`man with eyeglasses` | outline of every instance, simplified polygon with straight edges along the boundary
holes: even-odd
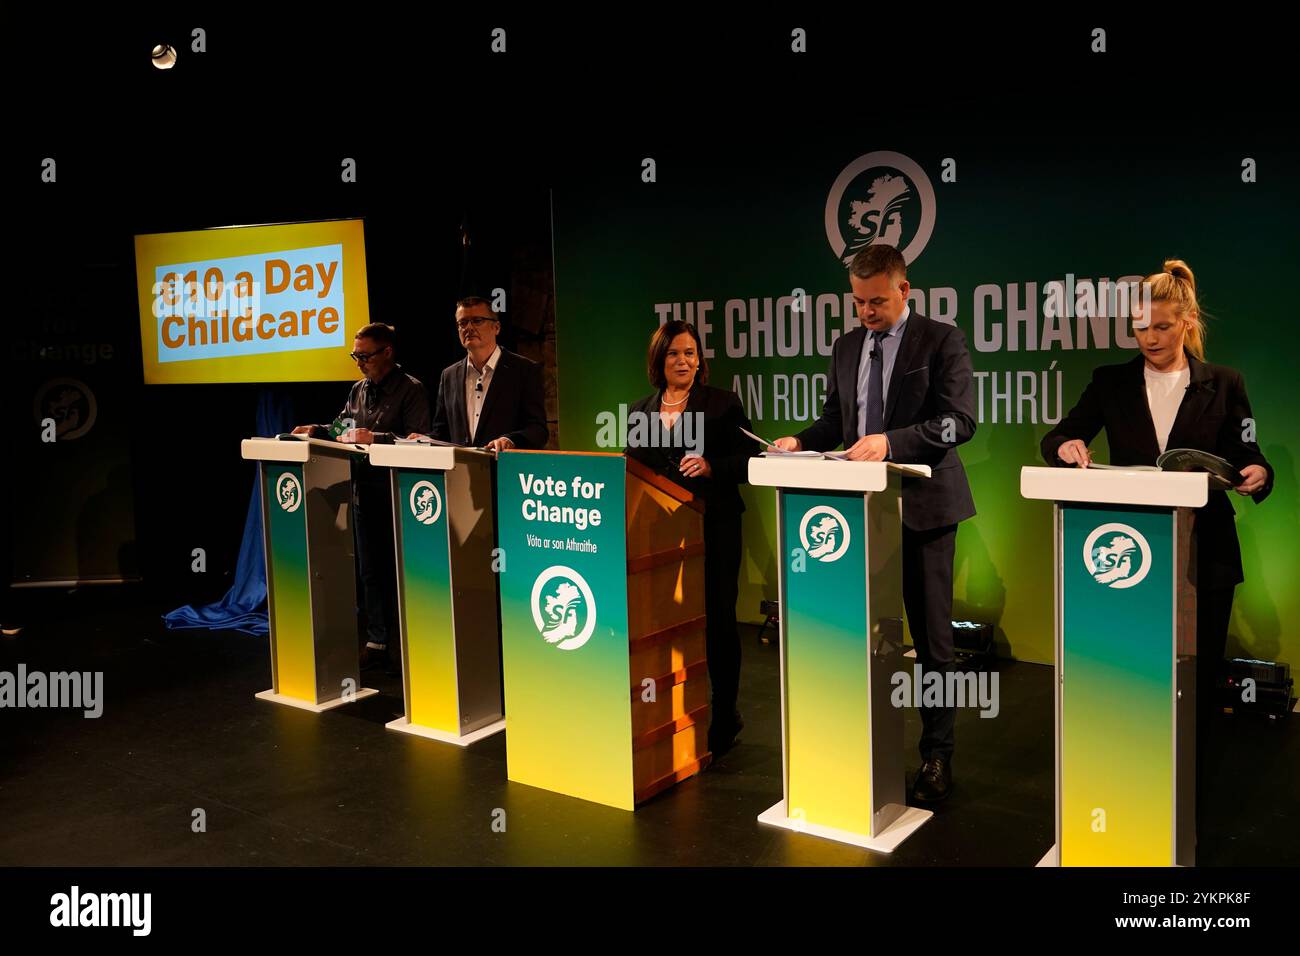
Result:
[[[514,448],[535,449],[545,448],[549,435],[545,406],[542,365],[499,346],[496,340],[502,325],[487,300],[473,295],[458,301],[455,316],[458,334],[468,356],[442,371],[432,426],[432,437],[440,441],[498,451]]]
[[[338,421],[342,428],[337,440],[356,444],[391,443],[395,437],[430,430],[430,411],[426,389],[419,380],[403,371],[395,359],[395,329],[381,322],[363,326],[355,335],[351,355],[364,377],[353,385]],[[392,510],[387,470],[371,466],[368,461],[354,460],[352,468],[352,504],[357,557],[367,624],[367,642],[362,653],[362,667],[371,667],[387,657],[393,673],[397,664],[396,584]],[[293,433],[328,439],[334,433],[324,425],[297,426]]]

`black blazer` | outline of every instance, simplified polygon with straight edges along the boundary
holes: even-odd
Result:
[[[932,478],[903,478],[903,523],[915,530],[928,530],[956,523],[976,514],[969,484],[955,446],[969,441],[977,427],[973,367],[963,334],[957,327],[935,322],[913,312],[908,317],[891,375],[885,406],[885,434],[889,442],[892,462],[931,465]],[[820,451],[831,450],[842,444],[846,449],[863,436],[857,434],[857,382],[860,359],[867,340],[867,329],[863,325],[837,338],[832,351],[828,391],[820,419],[796,436],[804,448]],[[944,441],[950,424],[952,441]]]
[[[493,373],[475,434],[470,436],[465,405],[466,358],[442,371],[431,434],[436,439],[466,446],[480,447],[499,437],[509,438],[517,449],[540,449],[546,446],[549,435],[545,406],[542,365],[503,348]]]
[[[1048,464],[1070,467],[1056,456],[1060,445],[1075,438],[1088,443],[1105,427],[1112,465],[1154,465],[1160,452],[1146,393],[1143,356],[1139,355],[1127,363],[1097,367],[1076,406],[1042,439],[1041,452]],[[1241,373],[1228,367],[1204,363],[1188,353],[1189,383],[1169,434],[1166,449],[1193,448],[1219,455],[1238,469],[1250,464],[1262,465],[1269,473],[1265,486],[1251,497],[1260,503],[1272,490],[1273,470],[1255,442],[1242,440],[1243,420],[1253,417]],[[1227,587],[1243,581],[1239,544],[1235,527],[1235,512],[1226,492],[1212,490],[1206,505],[1196,515],[1198,587]]]
[[[690,450],[682,447],[627,447],[626,453],[704,500],[706,520],[715,520],[742,513],[746,509],[737,486],[748,481],[748,463],[761,449],[758,443],[742,434],[740,428],[753,429],[737,395],[730,390],[698,384],[692,388],[684,409],[685,413],[703,413],[703,442],[700,451],[712,470],[712,477],[686,477],[678,469],[682,455]],[[656,392],[637,401],[628,411],[645,414],[648,421],[657,423],[660,393]],[[629,444],[633,438],[632,427],[629,423]]]

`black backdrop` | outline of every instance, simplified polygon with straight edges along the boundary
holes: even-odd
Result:
[[[795,19],[809,30],[811,56],[788,57],[790,17],[722,16],[713,24],[679,10],[630,9],[626,19],[488,13],[474,22],[426,12],[389,20],[319,12],[290,19],[174,14],[71,22],[52,7],[43,23],[9,32],[3,63],[13,147],[0,154],[0,167],[14,197],[9,307],[0,313],[11,368],[4,378],[10,435],[4,472],[9,510],[77,506],[58,495],[56,474],[36,501],[14,494],[14,476],[34,469],[28,374],[48,317],[75,313],[96,340],[117,344],[113,394],[130,455],[137,542],[132,557],[159,606],[214,599],[224,592],[237,550],[253,472],[238,456],[238,440],[252,431],[257,386],[153,386],[141,384],[132,235],[224,225],[348,217],[365,218],[371,315],[379,321],[400,315],[401,361],[427,384],[458,354],[450,313],[458,295],[509,286],[512,250],[549,247],[549,193],[598,165],[638,171],[642,156],[657,156],[667,177],[675,157],[726,145],[778,155],[806,149],[830,129],[881,143],[918,124],[1008,136],[1071,138],[1104,160],[1137,136],[1174,136],[1189,143],[1233,133],[1248,152],[1252,131],[1291,121],[1284,105],[1285,35],[1258,31],[1251,21],[1216,23],[1207,48],[1204,24],[1183,16],[1103,22],[1091,14],[1061,24],[981,12],[938,33],[900,11],[885,29],[884,13]],[[303,419],[328,419],[340,406],[344,383],[282,386]],[[159,41],[175,44],[181,59],[174,71],[155,71],[147,51]],[[1090,57],[1087,34],[1099,22],[1110,30],[1111,53]],[[493,56],[486,37],[497,24],[509,27],[509,56]],[[201,579],[189,572],[193,547],[207,548],[209,573]],[[106,280],[93,295],[73,280],[81,269]],[[57,184],[39,181],[44,157],[57,159]],[[343,157],[357,160],[357,183],[339,180]],[[191,29],[206,29],[208,52],[191,52]],[[472,261],[465,273],[461,230],[470,228]]]
[[[239,457],[239,439],[254,433],[258,384],[144,386],[134,268],[133,235],[230,225],[341,218],[364,219],[371,319],[398,327],[400,363],[434,388],[441,369],[462,355],[452,320],[456,298],[511,288],[512,256],[530,245],[549,263],[549,195],[540,183],[511,175],[509,191],[495,188],[497,164],[480,159],[448,181],[431,152],[461,146],[450,141],[421,153],[392,152],[363,136],[306,153],[277,147],[254,156],[225,139],[220,148],[175,149],[142,141],[117,150],[109,137],[89,144],[64,128],[53,133],[58,181],[34,192],[22,211],[24,240],[15,250],[17,267],[10,275],[23,278],[22,308],[5,319],[12,373],[6,377],[6,406],[17,411],[5,474],[8,490],[30,510],[78,508],[68,467],[50,460],[31,413],[33,387],[43,378],[63,372],[69,343],[109,343],[114,361],[99,363],[100,429],[115,428],[128,446],[136,538],[123,563],[142,574],[148,600],[161,606],[215,600],[230,586],[251,488],[254,467]],[[337,382],[271,385],[292,403],[298,421],[329,421],[340,408],[349,385]],[[18,547],[59,549],[68,543],[30,533],[35,525],[19,515]],[[344,156],[357,160],[357,183],[342,183],[340,162]],[[206,549],[208,573],[191,572],[192,548]],[[507,317],[502,337],[507,348],[518,344]],[[133,110],[156,102],[149,97],[129,104]],[[95,290],[85,289],[87,274],[95,277]],[[185,94],[205,99],[204,86]]]

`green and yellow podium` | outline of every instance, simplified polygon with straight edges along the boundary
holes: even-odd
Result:
[[[891,675],[904,670],[901,535],[901,482],[904,475],[928,480],[929,467],[876,462],[853,462],[816,457],[766,455],[749,461],[750,484],[777,488],[777,565],[779,570],[783,781],[783,798],[757,818],[762,823],[889,853],[932,816],[932,812],[906,806],[902,710],[891,705]]]
[[[1072,468],[1024,467],[1021,473],[1021,495],[1053,502],[1055,626],[1055,843],[1039,865],[1082,866],[1191,866],[1195,860],[1195,570],[1192,528],[1194,510],[1208,501],[1207,474]]]
[[[687,490],[620,454],[512,451],[500,454],[497,492],[508,779],[626,810],[707,767],[708,700],[703,581],[703,508]]]
[[[376,444],[368,448],[371,464],[391,469],[405,715],[385,725],[390,729],[464,746],[503,730],[497,584],[492,483],[492,454],[472,449],[420,444]]]
[[[242,440],[242,457],[258,462],[266,573],[272,677],[272,688],[255,695],[260,699],[320,712],[375,694],[375,690],[360,687],[359,646],[356,618],[354,544],[351,505],[351,457],[365,452],[358,446],[320,440],[284,440],[253,438]]]

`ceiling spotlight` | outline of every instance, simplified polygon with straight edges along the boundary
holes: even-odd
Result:
[[[154,67],[161,70],[166,70],[172,68],[176,62],[177,58],[177,54],[174,48],[167,44],[161,44],[155,46],[152,51],[152,62]]]

